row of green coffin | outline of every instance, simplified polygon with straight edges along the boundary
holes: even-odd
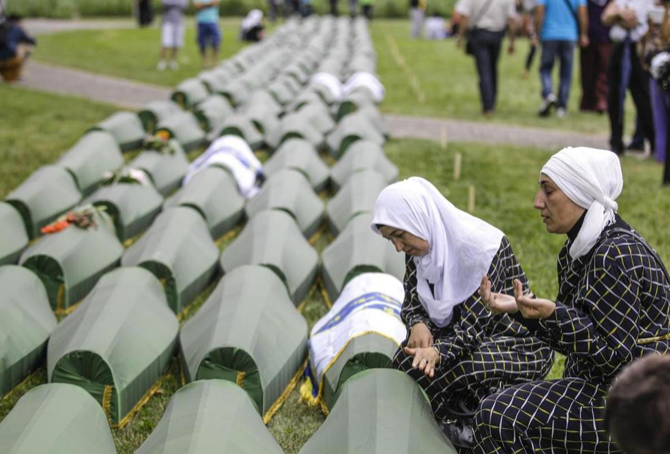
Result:
[[[301,449],[300,454],[407,454],[421,452],[457,453],[442,433],[434,418],[426,395],[410,377],[398,371],[387,369],[374,369],[357,374],[347,382],[339,399],[325,422]],[[172,397],[158,425],[135,454],[201,454],[217,452],[224,454],[283,454],[281,448],[264,425],[247,393],[228,381],[214,379],[197,381],[183,387]],[[7,454],[31,454],[45,452],[53,454],[117,454],[104,411],[88,394],[78,387],[65,384],[50,384],[37,387],[26,394],[0,426],[0,452]]]

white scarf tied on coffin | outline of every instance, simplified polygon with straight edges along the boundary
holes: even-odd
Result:
[[[472,296],[478,290],[482,277],[487,273],[504,236],[503,232],[487,223],[455,207],[429,182],[422,178],[414,177],[389,186],[380,193],[375,204],[371,229],[380,235],[377,225],[387,226],[405,231],[428,242],[430,251],[425,255],[413,258],[417,271],[418,295],[432,322],[440,327],[447,326],[451,320],[454,308]],[[430,288],[429,283],[434,285],[434,295]]]
[[[623,190],[623,176],[619,158],[611,151],[595,149],[584,147],[568,147],[553,155],[540,172],[549,177],[568,198],[581,207],[588,210],[581,228],[577,236],[570,247],[569,254],[573,260],[580,258],[593,248],[604,229],[609,225],[615,222],[615,214],[618,208],[616,200]]]

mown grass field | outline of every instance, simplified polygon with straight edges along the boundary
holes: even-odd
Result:
[[[569,105],[569,115],[565,118],[538,118],[537,111],[540,100],[540,88],[537,59],[530,78],[521,79],[528,44],[526,40],[519,41],[515,55],[501,55],[499,101],[496,114],[490,119],[484,119],[481,115],[477,78],[473,59],[467,56],[451,40],[441,41],[410,40],[408,22],[403,20],[374,20],[371,26],[371,33],[378,56],[378,73],[387,90],[387,97],[381,108],[385,112],[405,115],[458,118],[458,119],[512,124],[608,135],[610,126],[606,115],[579,113],[578,108],[581,91],[577,55],[575,61],[573,84]],[[160,31],[156,28],[121,30],[77,31],[41,37],[35,56],[37,60],[64,65],[135,80],[172,87],[200,70],[200,58],[196,50],[193,23],[189,20],[185,47],[180,58],[181,68],[177,71],[156,72]],[[226,57],[235,54],[243,45],[236,38],[240,19],[223,19],[222,24],[224,39],[221,56]],[[629,135],[634,117],[634,109],[629,105],[627,118]],[[410,83],[412,78],[416,78],[416,85]]]
[[[392,140],[386,147],[387,155],[400,168],[401,178],[419,175],[431,180],[457,207],[466,208],[470,186],[476,189],[475,214],[505,231],[530,279],[533,290],[537,295],[552,298],[557,292],[555,258],[564,238],[545,233],[538,214],[532,209],[539,169],[552,153],[546,150],[501,146],[450,144],[445,152],[438,143],[419,140]],[[32,92],[24,89],[0,85],[0,158],[3,164],[0,168],[0,197],[4,197],[39,166],[54,162],[90,126],[116,110],[112,107],[71,98]],[[654,245],[666,262],[670,264],[670,188],[661,189],[661,165],[624,158],[623,163],[626,185],[620,201],[620,213]],[[270,430],[287,454],[297,453],[307,440],[325,420],[319,409],[300,404],[295,390],[269,425]],[[113,431],[119,454],[132,454],[155,428],[170,398],[180,388],[178,363],[174,362],[160,390],[124,429]],[[23,394],[33,387],[46,382],[46,373],[42,368],[7,398],[0,400],[0,422]],[[311,327],[327,310],[319,292],[313,292],[303,312]],[[461,153],[463,157],[462,175],[459,181],[452,179],[455,153]],[[552,379],[561,375],[563,364],[558,360],[551,374]],[[316,246],[320,251],[328,244],[328,238],[323,236]],[[198,308],[208,296],[205,292],[194,304]]]

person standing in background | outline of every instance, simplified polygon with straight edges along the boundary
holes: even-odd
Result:
[[[374,6],[373,3],[374,0],[360,0],[360,4],[362,9],[362,13],[364,16],[368,21],[372,21],[373,17]]]
[[[523,31],[528,37],[530,41],[529,51],[525,60],[524,72],[522,74],[522,79],[527,79],[529,75],[537,51],[538,43],[535,31],[534,20],[534,12],[536,4],[536,0],[520,0],[521,13],[522,17],[522,27]]]
[[[151,5],[151,0],[138,0],[138,22],[141,27],[145,27],[150,25],[153,21],[153,13]]]
[[[535,11],[535,20],[536,32],[541,42],[542,52],[540,67],[540,77],[542,88],[542,101],[538,114],[542,117],[548,117],[552,109],[557,103],[557,115],[560,119],[566,115],[573,73],[574,48],[577,41],[581,47],[585,47],[589,44],[588,33],[588,15],[586,7],[586,0],[537,0],[537,5]],[[553,91],[552,69],[556,59],[560,60],[560,81],[557,99]]]
[[[509,54],[514,54],[516,9],[514,0],[460,0],[455,7],[462,19],[459,29],[458,47],[462,47],[466,31],[470,33],[470,49],[474,57],[479,78],[479,85],[482,108],[482,112],[485,117],[491,116],[495,110],[497,99],[498,75],[498,62],[503,38],[508,27],[510,31],[510,41],[508,49]]]
[[[621,155],[624,151],[623,135],[624,131],[624,103],[626,90],[630,90],[641,124],[645,137],[654,148],[654,129],[650,98],[649,83],[649,77],[642,66],[637,49],[637,45],[649,29],[647,20],[649,8],[653,7],[653,0],[612,0],[603,13],[602,20],[605,25],[611,27],[610,34],[613,45],[608,72],[608,111],[611,129],[610,147],[613,152]]]
[[[196,18],[197,22],[197,40],[202,58],[202,65],[204,69],[210,68],[214,66],[218,60],[218,55],[221,39],[221,35],[219,27],[219,0],[194,0],[194,5],[197,12]],[[208,48],[211,48],[210,56],[208,60]]]
[[[582,95],[580,106],[580,111],[603,113],[607,111],[607,95],[608,91],[607,74],[612,46],[609,36],[609,28],[603,24],[601,17],[610,0],[587,0],[589,24],[588,28],[589,44],[581,49],[581,71]]]
[[[184,43],[184,25],[183,14],[188,5],[188,0],[162,0],[163,11],[162,14],[162,37],[161,58],[157,66],[158,71],[163,71],[168,67],[173,70],[179,69],[177,60],[179,51]],[[170,53],[169,64],[168,61],[168,53]]]
[[[410,36],[412,39],[416,39],[420,38],[423,25],[425,17],[425,13],[427,8],[427,0],[410,0]]]
[[[338,6],[339,0],[329,0],[330,6],[330,14],[336,17],[340,16],[339,15],[339,13]]]

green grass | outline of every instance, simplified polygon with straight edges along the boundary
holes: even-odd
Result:
[[[457,48],[454,41],[413,41],[409,39],[409,22],[404,20],[377,20],[372,23],[372,36],[378,56],[378,73],[387,90],[387,97],[381,108],[384,112],[405,115],[457,118],[463,120],[483,121],[589,133],[609,134],[608,115],[589,114],[577,112],[581,92],[577,50],[575,56],[575,68],[568,115],[564,120],[553,117],[545,120],[536,115],[540,101],[540,87],[537,69],[539,54],[532,73],[527,80],[520,78],[528,45],[526,41],[520,41],[513,56],[501,55],[498,112],[489,120],[482,118],[474,60]],[[89,71],[172,87],[200,71],[200,60],[195,43],[195,32],[190,18],[185,43],[180,59],[181,68],[177,71],[158,72],[154,69],[158,59],[160,32],[157,28],[116,30],[76,31],[40,37],[35,57],[41,61],[79,68]],[[236,38],[240,19],[223,19],[222,24],[223,33],[222,58],[235,54],[243,45]],[[411,74],[415,76],[426,99],[420,101],[410,83],[406,70],[396,62],[392,50],[392,42],[397,43],[398,50]],[[629,104],[627,133],[631,133],[634,111]]]
[[[448,151],[443,151],[437,143],[419,140],[390,141],[386,148],[388,156],[400,168],[401,178],[419,175],[431,180],[457,207],[466,208],[470,186],[476,187],[475,214],[506,232],[536,294],[552,299],[557,291],[555,259],[564,237],[546,234],[538,214],[532,207],[539,170],[551,154],[547,151],[509,146],[450,144]],[[107,116],[113,109],[108,106],[65,97],[36,93],[21,88],[0,86],[0,125],[0,154],[3,164],[0,176],[0,195],[4,196],[40,165],[51,163],[80,137],[86,128]],[[625,158],[623,164],[626,186],[620,200],[620,212],[659,252],[666,262],[670,264],[670,244],[667,240],[670,217],[670,189],[660,187],[662,167],[654,163]],[[325,420],[319,409],[300,404],[297,391],[293,391],[268,428],[287,454],[296,453]],[[157,425],[171,396],[179,389],[179,367],[175,358],[160,390],[124,429],[112,431],[119,454],[132,454]],[[0,400],[0,422],[24,393],[47,380],[42,368],[7,398]],[[327,310],[319,292],[310,295],[303,314],[311,327]],[[455,152],[463,154],[462,176],[458,182],[452,179]],[[552,378],[560,376],[563,362],[559,358],[552,371]],[[193,305],[197,309],[206,299],[209,292],[204,292]],[[329,239],[323,236],[316,245],[318,250],[325,248]]]

